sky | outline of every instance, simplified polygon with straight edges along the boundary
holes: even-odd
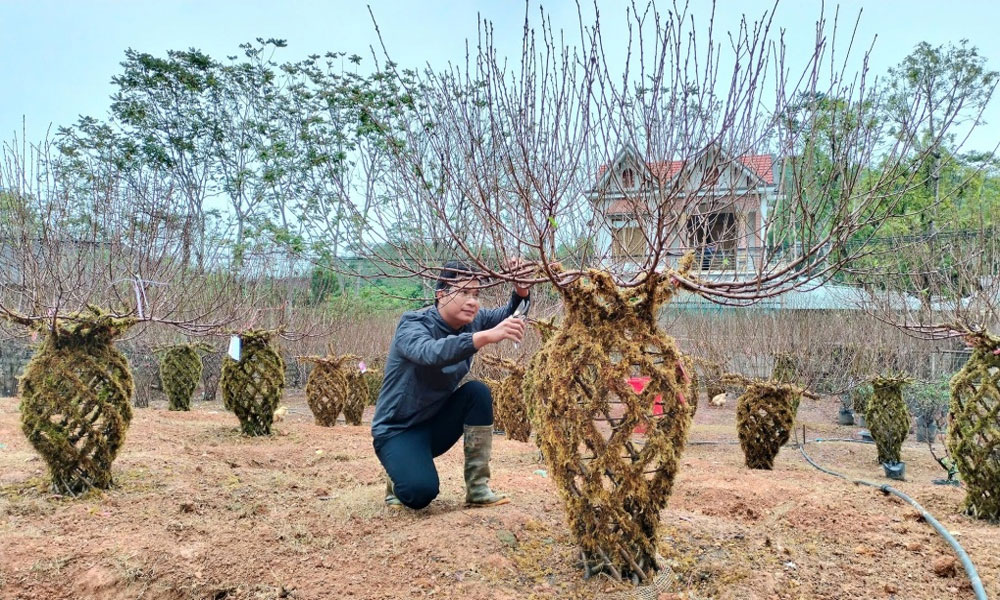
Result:
[[[259,37],[287,39],[288,45],[278,59],[293,61],[314,53],[343,51],[368,57],[379,41],[366,2],[335,0],[213,0],[0,0],[0,142],[22,137],[22,124],[28,141],[42,140],[49,128],[72,124],[80,114],[106,118],[113,88],[109,80],[118,72],[127,47],[161,56],[169,49],[197,48],[218,59],[239,53],[239,44]],[[1000,38],[995,29],[1000,20],[1000,3],[984,0],[854,0],[824,5],[828,18],[839,8],[842,24],[852,27],[860,12],[857,45],[865,48],[874,40],[871,71],[882,74],[909,54],[917,43],[926,41],[935,46],[967,39],[987,58],[989,67],[1000,71]],[[466,39],[476,40],[478,17],[492,20],[500,48],[513,57],[519,53],[525,13],[525,2],[514,0],[371,0],[370,6],[393,59],[402,64],[442,66],[451,61],[464,62]],[[792,52],[811,52],[821,1],[783,0],[777,4],[774,23],[785,30],[785,42]],[[609,57],[624,57],[625,1],[597,0]],[[743,14],[756,18],[774,5],[773,0],[718,0],[714,22],[717,32],[736,29]],[[991,150],[1000,142],[1000,98],[994,98],[985,116],[988,123],[973,133],[964,149]],[[577,4],[563,0],[541,3],[552,18],[553,28],[577,32]],[[692,0],[689,9],[699,23],[708,20],[711,4],[708,0]],[[594,14],[592,1],[584,0],[583,14]],[[530,0],[530,15],[537,16],[538,0]],[[670,3],[658,2],[661,12],[669,9]]]

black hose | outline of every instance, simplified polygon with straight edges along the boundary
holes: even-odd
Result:
[[[852,479],[846,476],[823,467],[813,461],[805,451],[805,444],[798,444],[799,450],[808,463],[817,469],[830,475],[858,484],[876,488],[886,494],[892,494],[906,502],[918,510],[922,518],[932,526],[950,545],[960,560],[969,578],[977,600],[988,600],[981,580],[970,558],[963,548],[944,526],[919,504],[902,492],[886,484],[880,484],[858,479]]]
[[[875,444],[874,440],[868,440],[849,438],[831,438],[827,439],[821,438],[816,438],[810,442],[816,442],[820,443],[825,442],[846,442],[868,444]]]
[[[847,438],[838,438],[830,439],[816,438],[805,443],[837,442],[849,442],[867,444],[875,444],[874,441],[863,440]],[[709,445],[735,445],[740,443],[739,441],[727,440],[715,440],[709,441],[696,440],[685,443],[690,446]],[[798,445],[797,441],[787,444],[794,447]]]

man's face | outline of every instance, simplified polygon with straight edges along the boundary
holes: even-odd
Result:
[[[474,319],[480,307],[479,302],[480,285],[474,280],[469,279],[458,281],[445,290],[438,291],[436,295],[438,302],[438,311],[447,323],[457,328],[470,324]]]

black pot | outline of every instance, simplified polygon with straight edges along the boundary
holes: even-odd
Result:
[[[899,462],[895,463],[882,463],[882,464],[886,477],[890,479],[904,481],[905,479],[905,462]]]

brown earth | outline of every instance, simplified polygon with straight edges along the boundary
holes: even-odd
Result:
[[[493,486],[514,496],[512,504],[488,509],[463,508],[460,445],[439,459],[442,495],[422,512],[383,508],[383,484],[367,426],[315,427],[301,394],[288,397],[290,412],[271,438],[251,439],[239,436],[236,420],[216,403],[197,403],[192,413],[167,412],[161,404],[137,411],[126,443],[115,464],[116,488],[71,499],[48,494],[44,465],[20,434],[16,399],[0,399],[0,599],[363,598],[598,598],[611,596],[651,598],[891,598],[924,599],[972,598],[971,586],[947,545],[909,506],[876,490],[830,477],[810,467],[793,447],[783,448],[772,472],[746,470],[737,444],[688,446],[669,507],[662,512],[661,550],[668,566],[654,588],[620,588],[602,577],[583,581],[553,482],[542,474],[535,446],[496,438]],[[1000,597],[1000,528],[960,515],[962,490],[930,483],[943,475],[924,446],[911,442],[903,449],[909,481],[892,484],[923,504],[954,533],[972,557],[991,597]],[[806,449],[819,463],[858,478],[884,482],[872,445],[816,442]],[[713,409],[703,400],[690,441],[735,441],[733,405]],[[800,414],[810,437],[854,437],[857,429],[832,425],[836,401],[804,401]]]

